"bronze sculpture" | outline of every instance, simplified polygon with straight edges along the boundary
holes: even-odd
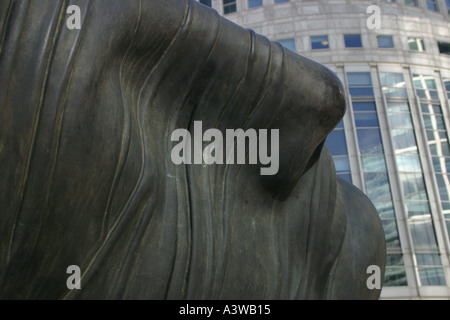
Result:
[[[9,0],[0,2],[0,299],[304,299],[377,299],[381,290],[366,288],[367,266],[377,265],[384,269],[384,236],[378,216],[370,201],[355,188],[336,177],[331,158],[323,143],[328,133],[338,124],[346,109],[341,82],[329,70],[221,17],[212,10],[190,0],[83,0],[69,2],[80,6],[81,29],[66,27],[68,1]],[[202,121],[204,128],[279,129],[279,169],[275,175],[262,176],[257,165],[176,165],[171,160],[171,133],[178,128],[192,129],[195,121]],[[66,267],[78,265],[82,273],[81,290],[69,290],[66,285]]]

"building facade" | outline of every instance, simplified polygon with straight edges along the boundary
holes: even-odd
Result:
[[[333,156],[338,174],[365,192],[377,208],[384,227],[387,245],[387,267],[381,299],[450,299],[450,158],[449,132],[450,124],[450,0],[392,0],[388,1],[344,0],[198,0],[237,24],[255,31],[291,50],[325,65],[338,75],[346,87],[348,98],[347,112],[343,120],[327,139],[327,144]]]

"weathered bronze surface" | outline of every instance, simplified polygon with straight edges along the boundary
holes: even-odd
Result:
[[[221,17],[214,11],[191,0],[97,0],[63,1],[1,0],[0,8],[0,299],[364,299],[377,299],[381,291],[366,287],[368,265],[377,265],[384,271],[385,255],[384,234],[376,211],[368,199],[354,187],[337,178],[330,154],[322,145],[327,135],[337,124],[346,110],[342,84],[329,70]],[[256,165],[175,165],[171,160],[171,133],[178,128],[192,129],[193,121],[202,121],[204,129],[280,129],[280,169],[275,176],[261,176]],[[66,285],[67,266],[78,265],[82,273],[81,290],[69,290]],[[81,10],[81,29],[69,29],[66,24],[68,5],[78,5]]]

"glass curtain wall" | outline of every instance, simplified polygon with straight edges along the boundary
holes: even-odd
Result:
[[[388,122],[394,149],[394,155],[402,192],[402,196],[409,229],[415,254],[415,260],[418,270],[421,285],[446,285],[443,276],[443,269],[438,267],[440,263],[440,258],[438,254],[438,248],[431,211],[418,149],[414,127],[411,115],[410,105],[408,101],[405,82],[403,73],[379,73],[388,116]]]
[[[347,73],[347,78],[350,95],[359,150],[359,157],[361,162],[364,185],[365,192],[377,209],[383,225],[388,252],[387,261],[387,266],[384,284],[386,286],[407,286],[406,274],[403,262],[398,232],[397,223],[387,169],[384,149],[382,141],[371,76],[370,72],[357,72],[353,73]]]

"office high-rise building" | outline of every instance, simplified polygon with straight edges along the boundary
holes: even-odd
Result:
[[[354,0],[198,0],[225,17],[246,28],[250,28],[289,49],[323,64],[335,72],[345,85],[348,96],[348,110],[343,120],[327,139],[327,144],[333,156],[338,174],[364,191],[376,206],[384,227],[387,245],[387,266],[382,295],[382,299],[450,299],[450,147],[449,143],[450,113],[450,0],[394,0],[376,1]]]

